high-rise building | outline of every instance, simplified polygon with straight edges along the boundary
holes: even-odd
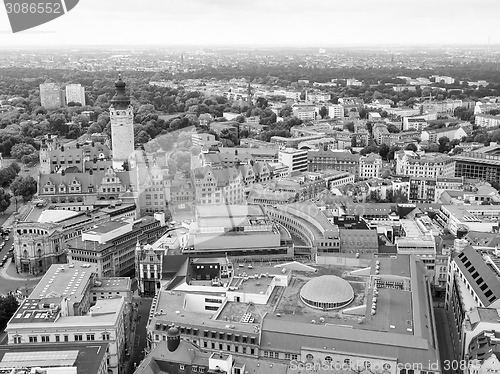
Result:
[[[85,88],[80,84],[68,84],[70,85],[66,85],[66,102],[67,104],[71,102],[79,103],[83,106],[87,105],[86,104],[85,97]]]
[[[59,85],[55,83],[44,83],[40,85],[40,93],[41,105],[46,108],[49,109],[57,108],[63,106],[64,102],[64,91],[60,89]]]
[[[134,148],[133,108],[130,104],[130,99],[125,93],[126,84],[122,81],[121,74],[115,84],[116,89],[116,93],[111,101],[110,116],[112,140],[113,166],[116,169],[122,169],[124,163],[128,162],[128,158],[133,154]]]

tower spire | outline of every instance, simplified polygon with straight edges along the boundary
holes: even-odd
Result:
[[[118,79],[115,83],[115,88],[116,92],[111,101],[112,105],[117,109],[124,109],[128,107],[130,103],[130,100],[125,91],[126,85],[122,78],[121,74],[119,74]]]

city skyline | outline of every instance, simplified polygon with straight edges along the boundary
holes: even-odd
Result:
[[[297,1],[283,1],[242,3],[225,0],[208,1],[196,0],[163,2],[128,0],[123,1],[111,0],[101,4],[95,0],[81,1],[75,10],[48,23],[25,32],[11,34],[6,11],[0,12],[0,44],[5,48],[29,46],[47,46],[62,47],[67,46],[144,45],[195,46],[207,45],[214,46],[270,46],[323,47],[357,45],[495,45],[500,43],[500,36],[495,27],[495,16],[500,10],[500,3],[493,0],[483,0],[475,7],[468,6],[466,2],[445,0],[437,2],[426,0],[416,3],[407,1],[404,6],[394,0],[384,0],[376,2],[361,0],[347,3],[313,0],[304,5]]]

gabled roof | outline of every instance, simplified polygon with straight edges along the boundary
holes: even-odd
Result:
[[[453,255],[453,259],[484,306],[487,307],[500,298],[500,280],[494,270],[488,266],[481,254],[469,245],[462,252]],[[478,275],[475,277],[476,271]]]

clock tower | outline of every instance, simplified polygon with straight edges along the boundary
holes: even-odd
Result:
[[[129,156],[134,152],[134,139],[133,116],[133,108],[128,97],[125,93],[126,84],[122,81],[121,74],[115,84],[116,92],[111,101],[110,112],[111,131],[112,143],[113,169],[118,170],[123,170],[123,164],[128,161]]]

